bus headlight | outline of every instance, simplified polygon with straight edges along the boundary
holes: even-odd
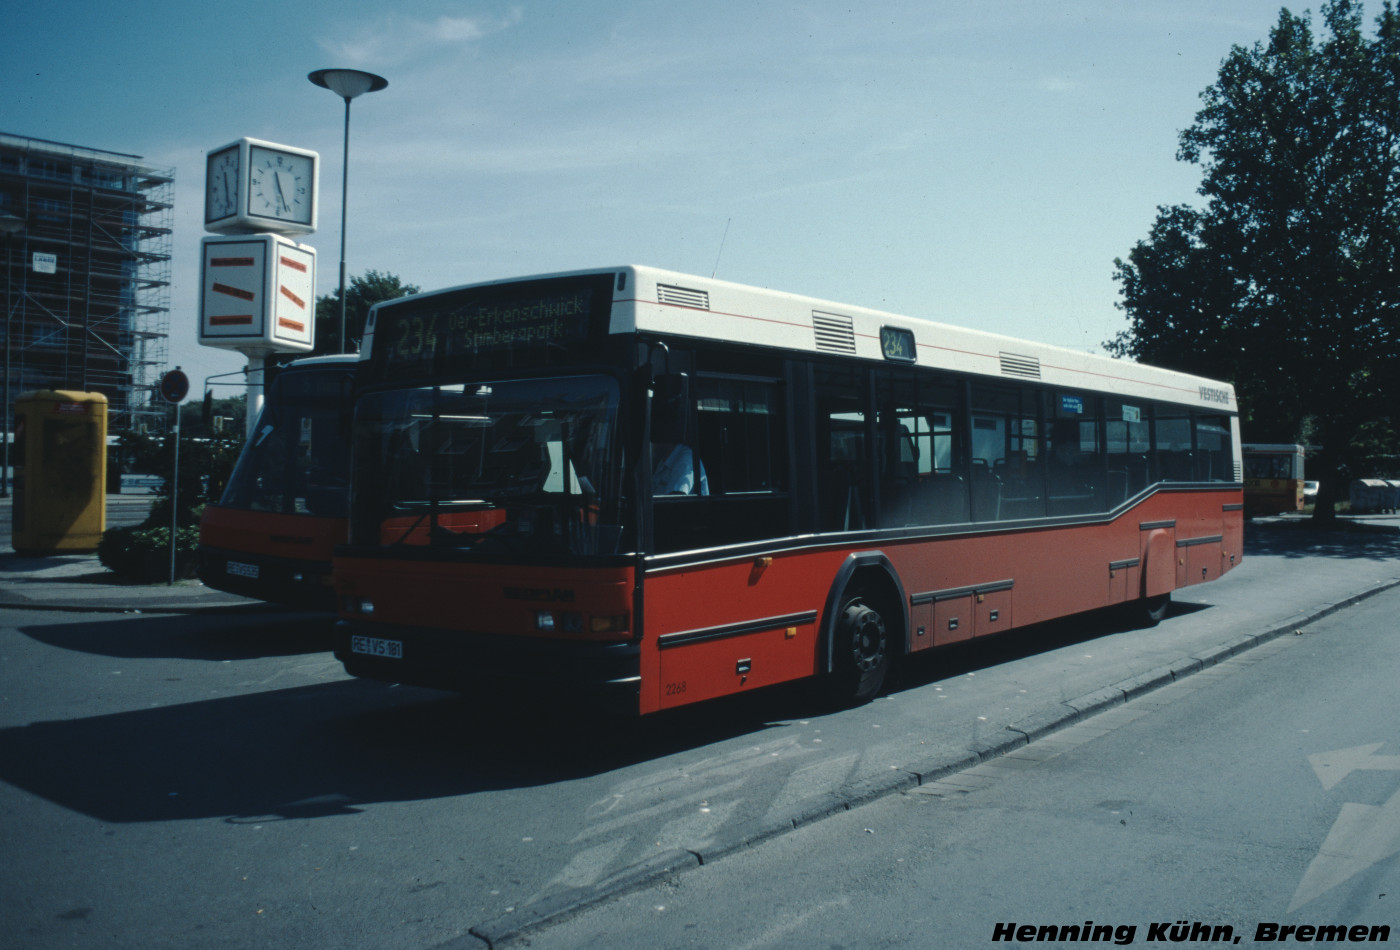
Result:
[[[536,627],[541,632],[581,633],[584,629],[583,614],[576,612],[563,612],[558,614],[548,611],[541,610],[536,612]]]

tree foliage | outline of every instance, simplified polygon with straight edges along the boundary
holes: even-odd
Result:
[[[214,397],[210,391],[203,400],[188,400],[180,405],[181,424],[185,437],[204,439],[239,438],[246,429],[246,395]]]
[[[351,345],[345,352],[355,352],[363,335],[364,328],[370,307],[381,301],[419,292],[419,287],[402,283],[398,276],[369,269],[364,275],[351,277],[345,292],[346,329]],[[342,353],[340,333],[341,294],[338,287],[335,292],[318,298],[316,305],[315,347],[311,355],[326,355]]]
[[[1361,472],[1361,456],[1392,437],[1389,409],[1400,389],[1395,360],[1400,354],[1400,293],[1396,273],[1400,236],[1400,18],[1387,0],[1367,36],[1360,2],[1330,0],[1321,10],[1326,35],[1315,37],[1310,17],[1282,11],[1266,42],[1231,49],[1191,126],[1180,134],[1179,159],[1201,166],[1205,208],[1162,207],[1149,235],[1114,264],[1129,328],[1107,345],[1114,354],[1233,381],[1237,387],[1246,441],[1314,441],[1323,449],[1312,464],[1323,484],[1318,516],[1329,517],[1339,480]]]

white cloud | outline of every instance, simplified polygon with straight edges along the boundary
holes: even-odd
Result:
[[[523,11],[518,7],[513,7],[504,14],[496,18],[480,17],[455,17],[443,16],[426,27],[433,38],[444,43],[470,42],[482,39],[490,35],[514,27],[523,21]]]
[[[1040,88],[1044,91],[1051,93],[1063,93],[1075,91],[1080,87],[1079,83],[1061,75],[1060,77],[1047,77],[1041,80],[1040,84]]]
[[[520,7],[512,7],[498,16],[464,17],[441,16],[431,21],[391,14],[372,23],[361,24],[352,35],[343,37],[325,37],[317,40],[317,44],[330,55],[351,66],[406,62],[411,62],[447,48],[476,43],[491,35],[513,28],[523,21],[523,13]]]

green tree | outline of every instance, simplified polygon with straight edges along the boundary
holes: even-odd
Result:
[[[211,392],[205,399],[190,399],[180,405],[181,423],[184,436],[189,438],[212,439],[241,438],[246,429],[246,396],[213,397]]]
[[[1129,327],[1107,346],[1115,354],[1234,381],[1240,396],[1244,433],[1249,441],[1289,441],[1307,437],[1322,447],[1310,465],[1322,485],[1316,516],[1329,519],[1344,478],[1357,473],[1362,454],[1374,454],[1376,434],[1390,432],[1389,409],[1400,389],[1395,360],[1400,354],[1400,287],[1396,287],[1400,235],[1400,18],[1388,0],[1376,19],[1373,37],[1364,35],[1360,3],[1332,0],[1321,8],[1327,35],[1315,38],[1310,18],[1282,10],[1267,42],[1231,49],[1192,126],[1181,133],[1178,159],[1202,166],[1205,209],[1161,207],[1150,235],[1114,264]]]
[[[363,331],[370,306],[381,301],[419,292],[418,286],[403,284],[397,276],[371,269],[361,276],[352,276],[346,289],[346,330],[352,346],[346,352],[355,352],[363,335]],[[340,329],[341,297],[338,287],[335,292],[318,298],[316,305],[315,349],[311,355],[341,354]]]

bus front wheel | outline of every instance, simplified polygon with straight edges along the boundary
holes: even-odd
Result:
[[[890,665],[890,644],[886,624],[879,611],[864,594],[858,592],[845,600],[835,625],[832,670],[828,679],[833,700],[848,705],[860,705],[874,698],[883,684]]]

